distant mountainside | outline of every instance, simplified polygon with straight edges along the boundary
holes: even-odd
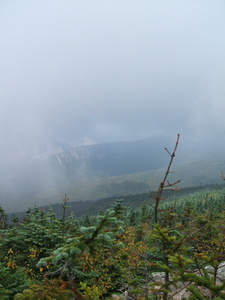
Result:
[[[25,210],[36,205],[46,205],[55,203],[61,200],[65,193],[74,201],[94,200],[102,198],[127,195],[134,195],[140,193],[144,193],[157,188],[159,183],[164,175],[165,169],[169,160],[169,156],[164,147],[173,150],[174,142],[168,137],[159,136],[152,138],[136,141],[98,144],[76,147],[51,156],[47,159],[34,161],[26,164],[9,165],[0,171],[0,205],[8,212],[13,212]],[[187,187],[208,184],[220,184],[221,180],[220,175],[223,170],[225,173],[225,160],[190,162],[182,162],[182,158],[187,159],[189,158],[187,154],[181,155],[184,151],[180,153],[178,148],[178,154],[175,160],[174,170],[175,168],[177,173],[171,175],[173,181],[173,176],[181,180],[182,187]]]
[[[67,180],[72,181],[76,179],[84,179],[100,177],[108,177],[140,172],[146,171],[159,168],[165,165],[168,159],[168,155],[164,151],[165,140],[157,138],[153,138],[136,141],[124,142],[97,144],[77,147],[58,154],[51,157],[49,161],[51,167],[56,173],[60,173],[66,176]]]

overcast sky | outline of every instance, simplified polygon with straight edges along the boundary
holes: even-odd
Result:
[[[22,149],[35,142],[54,139],[68,142],[74,145],[92,140],[98,142],[105,142],[137,139],[160,133],[168,133],[175,136],[180,131],[184,143],[200,144],[207,140],[211,142],[225,140],[225,0],[135,0],[31,0],[1,0],[0,5],[0,130],[1,147],[0,153],[4,159],[11,159],[12,155],[16,156]]]

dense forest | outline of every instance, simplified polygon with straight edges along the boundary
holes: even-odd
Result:
[[[64,201],[61,206],[61,217],[57,218],[52,209],[47,211],[37,208],[27,211],[26,215],[21,221],[13,215],[8,221],[5,213],[1,209],[0,256],[0,289],[1,299],[116,299],[172,299],[180,299],[178,291],[181,286],[187,290],[185,299],[225,299],[225,288],[222,264],[225,259],[225,246],[224,242],[225,234],[224,226],[225,188],[211,188],[173,199],[163,200],[159,209],[158,224],[154,220],[154,205],[147,201],[136,207],[125,206],[122,199],[118,199],[109,209],[99,211],[98,215],[84,215],[76,219],[73,215],[65,217],[69,201]]]
[[[7,216],[4,210],[0,209],[0,290],[1,300],[13,299],[17,300],[30,299],[87,299],[91,300],[104,299],[134,299],[138,300],[157,299],[167,300],[172,299],[225,299],[225,187],[208,187],[201,190],[186,194],[178,189],[179,180],[171,183],[168,179],[171,167],[176,150],[177,144],[173,153],[168,152],[170,156],[170,162],[163,180],[159,185],[158,191],[142,196],[138,195],[131,203],[125,205],[124,199],[117,199],[113,204],[110,198],[109,207],[100,206],[95,214],[84,214],[80,212],[78,217],[69,212],[70,201],[66,194],[60,206],[61,213],[50,208],[46,210],[39,208],[29,209],[21,220],[15,215]],[[168,192],[172,192],[174,196],[166,197]]]

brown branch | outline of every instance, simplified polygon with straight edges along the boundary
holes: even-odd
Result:
[[[165,149],[170,156],[172,156],[172,155],[168,150],[166,147]]]
[[[165,188],[165,187],[172,186],[177,183],[180,181],[178,181],[170,186],[170,184],[166,186],[165,184],[167,180],[168,174],[169,176],[171,166],[173,162],[179,142],[180,134],[178,134],[177,137],[176,143],[172,155],[165,147],[165,149],[170,156],[170,161],[166,172],[163,180],[159,185],[157,195],[155,198],[155,202],[154,215],[155,223],[158,223],[158,219],[159,205],[161,198],[162,193]]]
[[[61,267],[55,271],[52,272],[48,272],[43,275],[47,276],[51,275],[52,276],[58,274],[63,275],[64,274],[66,269],[68,265],[68,262],[64,262],[66,263]]]
[[[169,187],[169,186],[172,187],[179,183],[181,181],[179,180],[171,184],[167,179],[167,181],[168,185],[164,185],[164,188]]]

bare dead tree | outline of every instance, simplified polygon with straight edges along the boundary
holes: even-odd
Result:
[[[162,194],[165,189],[170,190],[179,190],[176,188],[176,184],[177,184],[181,181],[179,180],[175,182],[171,183],[167,180],[168,176],[171,172],[170,170],[174,159],[179,142],[180,134],[178,134],[177,137],[176,143],[174,149],[172,153],[169,152],[167,148],[165,148],[166,152],[170,155],[170,160],[168,165],[167,170],[164,177],[162,182],[159,185],[156,197],[154,198],[155,202],[154,211],[154,219],[155,223],[158,223],[158,219],[159,207],[160,202],[162,198]]]
[[[155,201],[155,205],[153,206],[152,204],[152,206],[154,210],[154,222],[159,225],[159,206],[162,199],[162,194],[164,190],[168,190],[172,191],[179,190],[176,186],[180,181],[179,179],[178,181],[171,183],[169,182],[168,177],[171,172],[171,167],[176,154],[177,149],[179,142],[180,134],[178,134],[174,149],[172,153],[166,148],[165,149],[168,154],[169,154],[170,158],[170,160],[165,174],[163,180],[159,185],[156,196],[153,198]],[[162,298],[163,300],[167,300],[168,298],[168,293],[167,289],[170,284],[169,273],[168,271],[165,271],[165,276],[163,285],[165,289],[163,292]],[[169,266],[169,258],[167,254],[168,247],[167,243],[163,240],[162,239],[162,244],[164,256],[164,262],[167,267]]]

